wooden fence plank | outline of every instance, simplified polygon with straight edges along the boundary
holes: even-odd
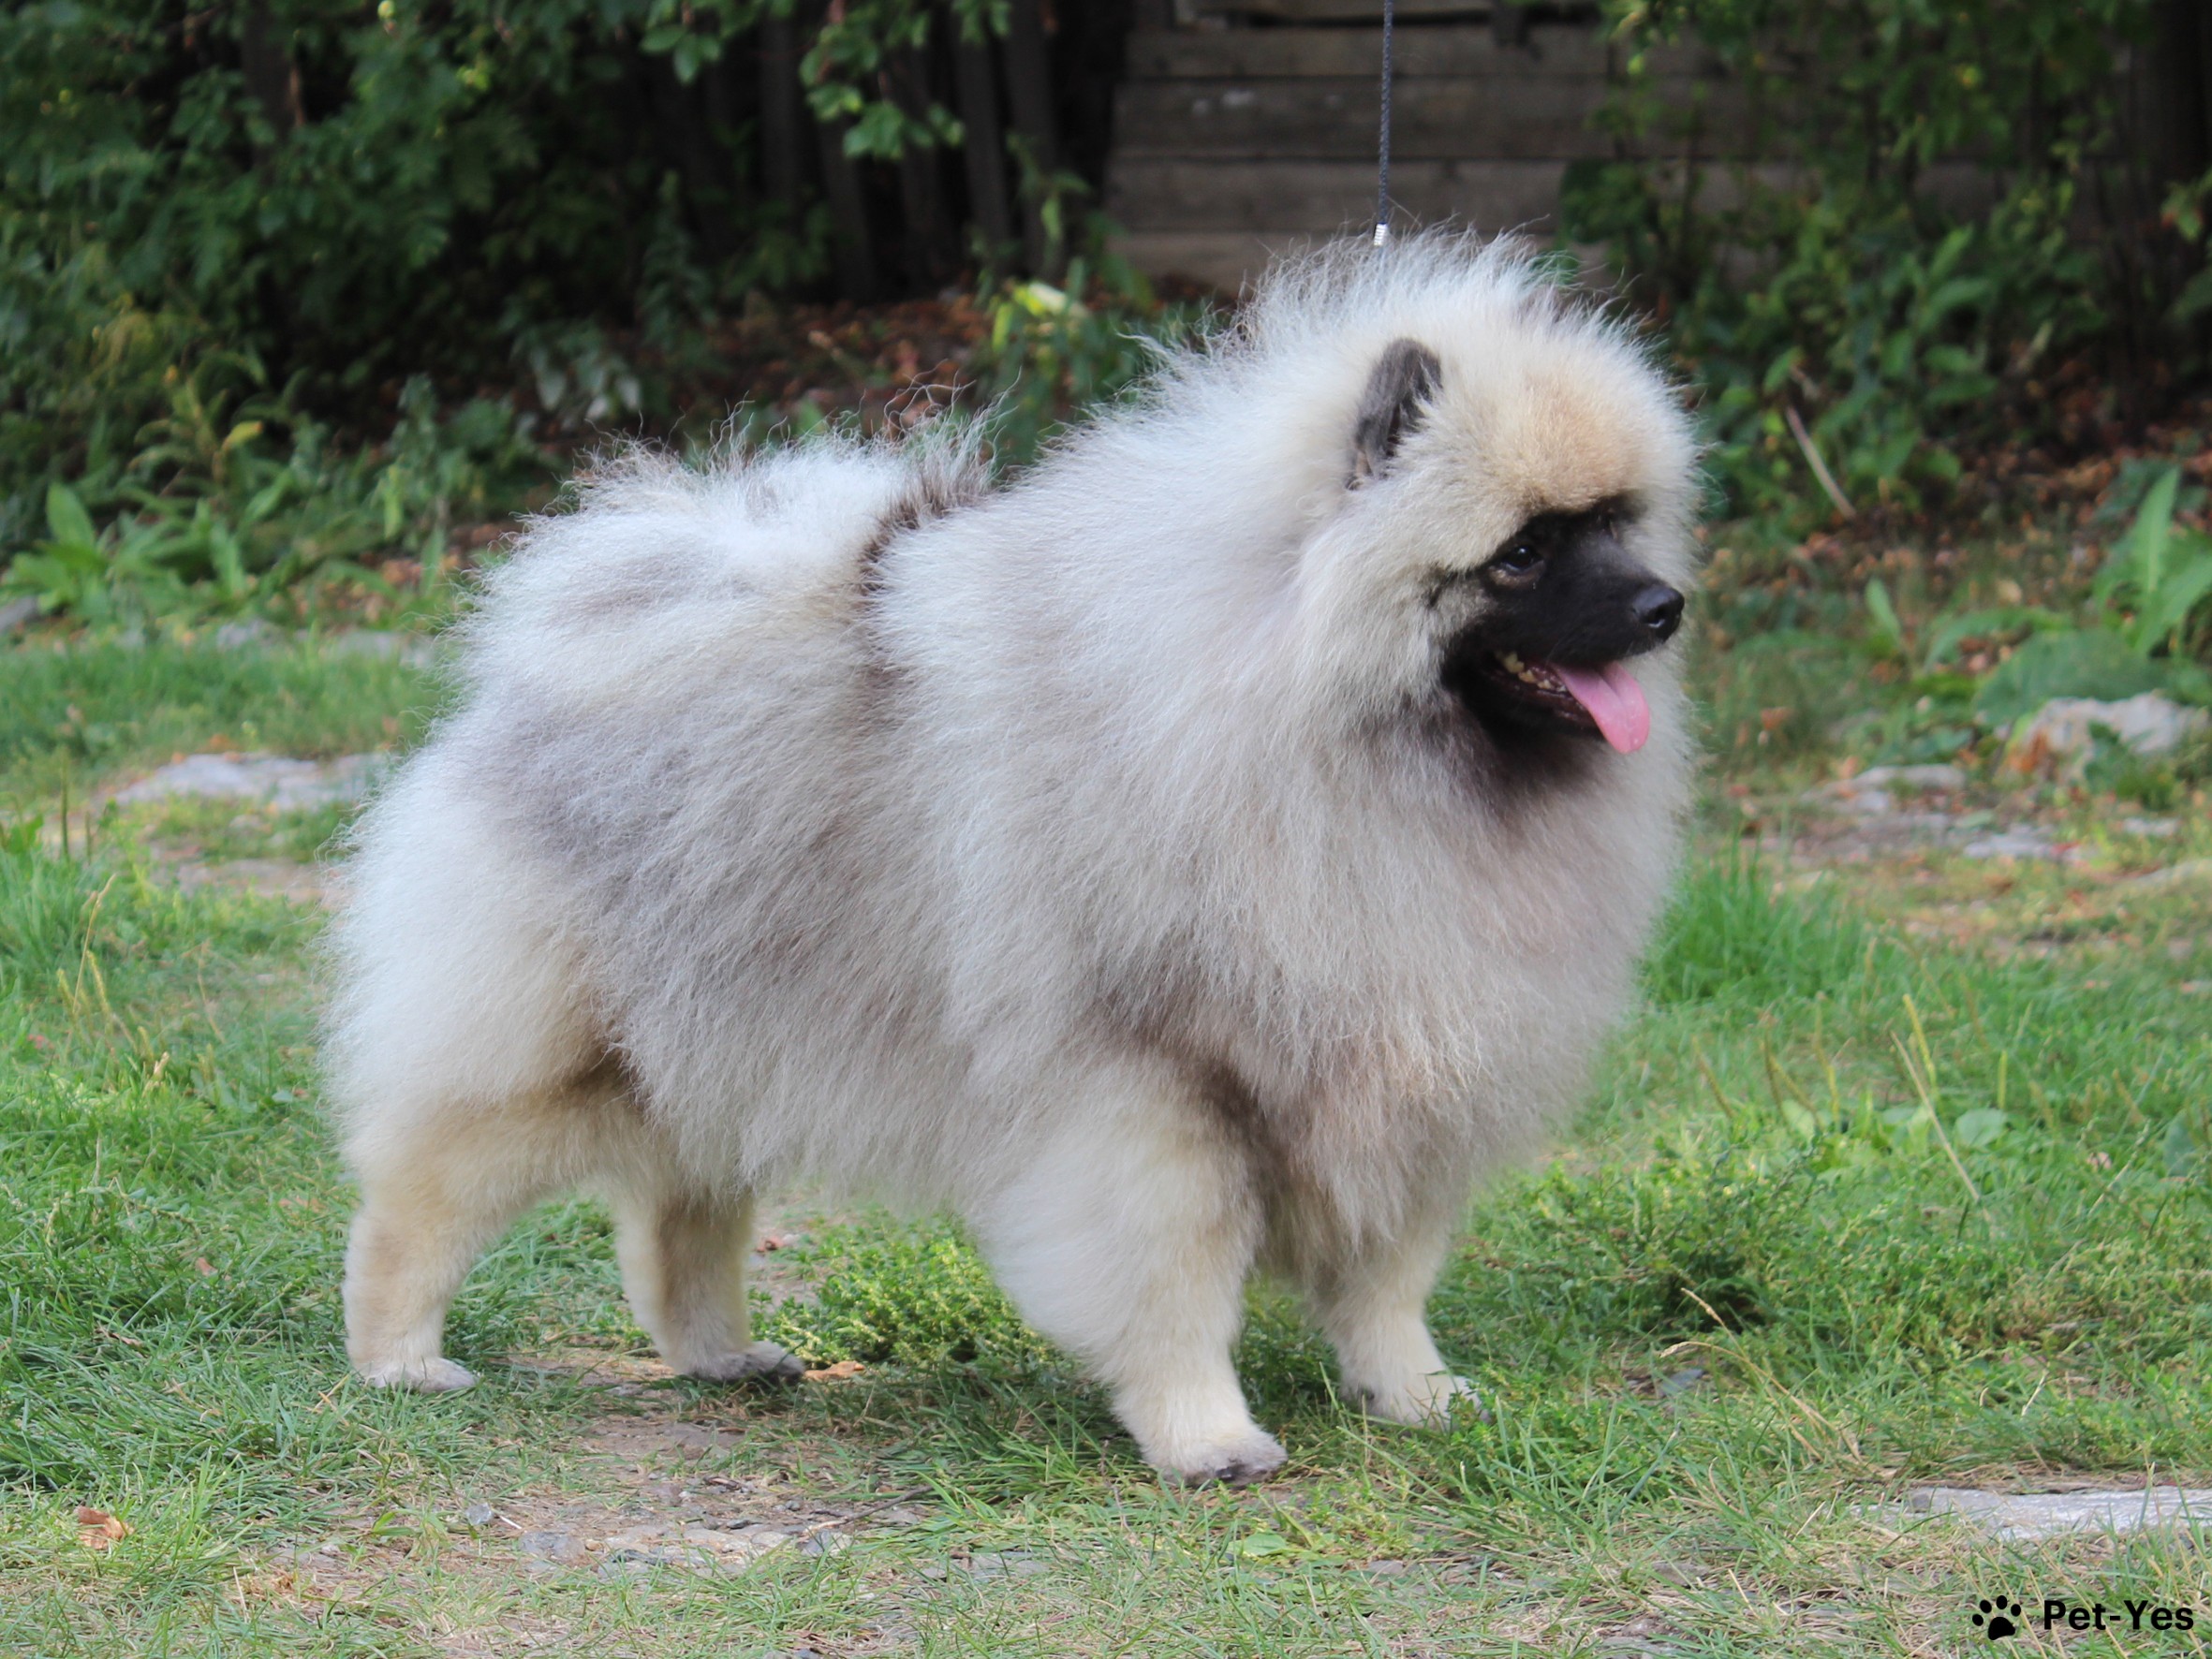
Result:
[[[1130,232],[1331,233],[1372,219],[1376,173],[1370,162],[1273,159],[1227,164],[1195,159],[1132,158],[1117,162],[1106,192],[1107,213]],[[1394,203],[1423,224],[1454,219],[1488,233],[1520,228],[1549,229],[1567,164],[1559,160],[1452,159],[1393,163],[1392,187]]]
[[[1258,19],[1287,23],[1379,22],[1383,0],[1198,0],[1194,9],[1202,15]],[[1401,21],[1489,19],[1494,8],[1489,0],[1396,0],[1396,15]]]
[[[1138,269],[1155,276],[1175,276],[1205,283],[1233,295],[1277,255],[1313,244],[1315,233],[1296,231],[1264,232],[1217,231],[1189,232],[1125,232],[1114,237],[1112,248]]]
[[[1379,117],[1379,88],[1371,79],[1329,77],[1269,81],[1194,81],[1129,82],[1119,89],[1115,128],[1123,155],[1245,155],[1273,157],[1352,157],[1373,152]],[[1402,82],[1394,95],[1394,154],[1408,159],[1474,154],[1511,156],[1574,156],[1607,154],[1606,142],[1587,125],[1604,93],[1602,81],[1520,82],[1498,79],[1441,78]]]
[[[1140,81],[1122,86],[1115,109],[1118,155],[1246,155],[1257,157],[1349,158],[1373,152],[1379,114],[1378,85],[1364,79],[1327,77],[1292,80]],[[1515,159],[1603,157],[1615,154],[1615,140],[1590,125],[1604,96],[1604,82],[1595,77],[1580,80],[1454,77],[1408,81],[1396,88],[1393,154],[1408,159],[1481,156]],[[1663,83],[1661,92],[1686,106],[1702,98],[1704,152],[1739,150],[1750,139],[1747,105],[1740,88],[1682,81]],[[1638,147],[1663,153],[1680,146],[1656,139]]]
[[[1129,79],[1379,75],[1381,47],[1379,28],[1334,28],[1198,31],[1136,31],[1129,37],[1126,63]],[[1409,28],[1396,34],[1394,49],[1394,72],[1404,78],[1506,72],[1537,75],[1604,75],[1608,68],[1608,50],[1593,26],[1546,25],[1534,28],[1526,48],[1500,48],[1488,26]]]
[[[1308,248],[1331,239],[1331,233],[1295,230],[1265,231],[1153,231],[1122,233],[1113,239],[1113,249],[1142,271],[1156,276],[1175,276],[1199,280],[1232,295],[1252,280],[1276,257]],[[1592,269],[1592,278],[1602,278],[1603,272]],[[1352,228],[1364,240],[1364,226]]]

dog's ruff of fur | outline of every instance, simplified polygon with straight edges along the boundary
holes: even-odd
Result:
[[[1096,419],[1015,484],[994,492],[959,439],[809,442],[696,469],[636,455],[585,483],[577,510],[536,521],[465,624],[465,696],[365,816],[340,920],[326,1064],[361,1196],[344,1285],[352,1360],[369,1380],[439,1390],[474,1380],[440,1352],[445,1308],[476,1258],[533,1201],[579,1185],[608,1194],[633,1308],[671,1367],[715,1378],[792,1372],[791,1357],[749,1338],[744,1281],[753,1193],[802,1175],[962,1213],[1017,1308],[1100,1377],[1147,1460],[1187,1479],[1255,1477],[1284,1455],[1249,1415],[1230,1358],[1247,1273],[1264,1266],[1302,1287],[1340,1359],[1342,1391],[1385,1419],[1431,1420],[1470,1391],[1437,1353],[1423,1309],[1476,1174],[1526,1149],[1575,1097],[1659,904],[1674,857],[1691,754],[1672,651],[1642,661],[1655,736],[1632,756],[1591,744],[1568,772],[1524,780],[1438,688],[1445,629],[1436,573],[1477,565],[1530,512],[1632,500],[1635,556],[1687,589],[1695,455],[1675,395],[1620,326],[1562,298],[1512,252],[1438,236],[1329,252],[1276,272],[1230,335],[1166,361],[1145,399]],[[1412,339],[1441,370],[1384,477],[1356,475],[1352,433],[1369,373],[1393,342]]]

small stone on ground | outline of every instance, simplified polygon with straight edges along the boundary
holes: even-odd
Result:
[[[526,1557],[562,1564],[568,1564],[582,1561],[586,1555],[585,1546],[572,1534],[557,1531],[531,1531],[524,1534],[520,1540],[520,1547]]]
[[[324,637],[324,650],[332,655],[353,655],[397,661],[418,668],[433,668],[440,661],[441,649],[438,640],[418,633],[374,629],[349,629]]]
[[[2067,862],[2078,861],[2078,849],[2058,840],[2052,831],[2038,826],[2017,826],[1967,842],[1962,850],[1965,857],[1973,859],[1986,859],[2002,858],[2042,859]]]
[[[2147,692],[2130,698],[2106,701],[2080,698],[2053,698],[2014,730],[2011,741],[2015,748],[2037,749],[2062,756],[2087,755],[2092,748],[2098,727],[2110,732],[2133,753],[2146,757],[2169,754],[2212,724],[2205,711],[2183,706],[2160,693]]]
[[[235,755],[205,753],[186,756],[118,791],[113,799],[126,805],[183,798],[254,801],[279,810],[303,810],[361,800],[390,759],[371,753],[318,761],[261,754]]]
[[[1918,1490],[1908,1496],[1905,1507],[1910,1512],[1957,1515],[2009,1539],[2033,1539],[2079,1533],[2120,1533],[2175,1526],[2212,1526],[2212,1490],[2162,1487],[2128,1490],[2088,1490],[2036,1494],[2016,1494],[1939,1487]]]
[[[2190,882],[2212,880],[2212,859],[2198,858],[2182,860],[2173,865],[2136,877],[2128,885],[2138,889],[2154,890]]]
[[[794,1541],[790,1532],[757,1523],[722,1527],[693,1523],[677,1525],[651,1524],[607,1537],[602,1546],[605,1555],[602,1573],[671,1566],[740,1571],[759,1557]]]

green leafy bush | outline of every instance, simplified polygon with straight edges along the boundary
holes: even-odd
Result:
[[[452,531],[530,505],[564,464],[550,442],[639,420],[673,425],[678,376],[715,377],[704,321],[837,274],[850,291],[939,286],[970,252],[1002,312],[983,374],[1007,413],[1002,452],[1020,459],[1077,403],[1126,385],[1143,355],[1125,336],[1158,308],[1127,271],[1067,256],[1096,230],[1076,210],[1085,189],[1032,108],[1057,95],[1035,0],[869,0],[816,13],[781,0],[273,0],[195,13],[174,0],[37,0],[0,11],[0,546],[11,589],[97,626],[311,606],[325,584],[375,588],[393,560],[436,576]],[[996,90],[1004,153],[963,170],[946,154],[969,139],[942,99],[956,51]],[[1014,216],[1045,288],[1005,281]],[[1071,297],[1055,316],[1037,308],[1053,292]]]
[[[2180,468],[2169,464],[2160,472],[2144,497],[2127,541],[2106,562],[2094,583],[2093,595],[2113,620],[2114,630],[2139,657],[2185,653],[2206,630],[2205,600],[2212,595],[2212,535],[2174,522],[2181,484]]]
[[[2092,585],[2092,612],[2079,626],[2038,615],[2038,632],[2019,646],[1983,683],[1974,700],[1975,713],[1987,724],[2000,727],[2032,712],[2056,697],[2117,700],[2154,691],[2190,701],[2212,703],[2212,675],[2191,653],[2212,622],[2212,536],[2174,521],[2181,478],[2179,468],[2167,465],[2149,485],[2126,540],[2110,554]],[[1982,618],[1969,615],[1956,625],[1975,632]]]
[[[1003,462],[1030,460],[1063,424],[1084,408],[1121,397],[1158,361],[1165,350],[1198,337],[1217,318],[1213,307],[1202,304],[1161,305],[1145,277],[1107,249],[1106,225],[1095,216],[1087,222],[1086,248],[1069,262],[1064,286],[1035,280],[1004,279],[983,296],[991,328],[973,362],[980,396],[986,402],[995,452]]]
[[[2108,153],[2119,84],[2115,49],[2146,24],[2145,0],[2098,0],[2088,5],[1873,0],[1849,7],[1790,7],[1774,0],[1702,0],[1688,7],[1614,0],[1608,15],[1627,69],[1605,114],[1625,158],[1578,165],[1569,175],[1564,219],[1575,239],[1609,243],[1705,387],[1716,475],[1736,509],[1798,522],[1880,507],[1916,507],[1937,499],[1959,475],[1961,448],[2038,420],[2033,404],[2065,352],[2115,334],[2152,302],[2078,225],[2116,159]],[[1694,51],[1720,76],[1686,82],[1684,59]]]
[[[942,1223],[901,1232],[867,1235],[833,1259],[814,1303],[787,1302],[761,1322],[761,1334],[818,1363],[852,1359],[924,1366],[990,1358],[1020,1363],[1035,1362],[1048,1352],[1041,1340],[1025,1327],[973,1250]]]
[[[546,356],[556,324],[603,316],[634,296],[646,328],[672,326],[673,291],[647,279],[682,226],[662,187],[665,167],[632,137],[650,124],[607,45],[635,7],[545,2],[519,7],[292,0],[192,14],[167,0],[52,1],[0,10],[0,550],[49,543],[22,580],[53,603],[75,605],[125,578],[156,608],[171,601],[162,583],[213,584],[229,604],[370,548],[403,554],[414,519],[458,510],[436,469],[527,448],[511,415],[494,420],[464,396],[434,459],[420,442],[442,400],[415,374],[434,362],[449,382],[507,377],[519,359]],[[373,436],[398,426],[382,457],[339,460],[361,448],[362,424]]]
[[[2101,517],[2125,518],[2131,502],[2135,508],[2087,592],[2071,601],[1983,605],[1957,599],[1908,624],[1881,578],[1869,578],[1861,592],[1855,647],[1892,689],[1830,728],[1867,759],[1902,764],[1959,758],[1983,736],[2000,737],[2057,697],[2116,702],[2152,692],[2184,703],[2212,705],[2212,673],[2201,657],[2212,626],[2212,538],[2186,521],[2203,502],[2203,492],[2184,488],[2181,468],[2152,457],[2124,472]],[[2147,761],[2109,735],[2101,737],[2074,777],[2148,804],[2170,802],[2177,786],[2204,775],[2205,758],[2192,744]],[[1803,651],[1809,643],[1786,636],[1750,642],[1749,651]],[[2015,749],[2013,759],[2029,768],[2029,756]]]
[[[106,501],[111,515],[101,527],[80,489],[56,479],[45,487],[45,536],[18,554],[0,577],[0,589],[35,596],[45,612],[65,611],[89,624],[193,624],[207,616],[278,608],[302,613],[329,583],[391,591],[372,562],[414,559],[434,590],[445,565],[451,529],[509,508],[550,476],[549,456],[528,440],[509,404],[478,398],[449,413],[436,410],[426,378],[417,377],[401,392],[399,422],[387,441],[340,453],[328,427],[274,398],[250,397],[233,410],[227,393],[201,394],[201,384],[232,360],[218,353],[176,383],[175,415],[147,424],[144,440]]]

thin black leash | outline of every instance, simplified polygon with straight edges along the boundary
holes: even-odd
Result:
[[[1382,248],[1388,241],[1390,210],[1389,183],[1392,132],[1392,103],[1394,70],[1394,0],[1383,0],[1382,48],[1380,80],[1380,112],[1378,195],[1373,246]]]

